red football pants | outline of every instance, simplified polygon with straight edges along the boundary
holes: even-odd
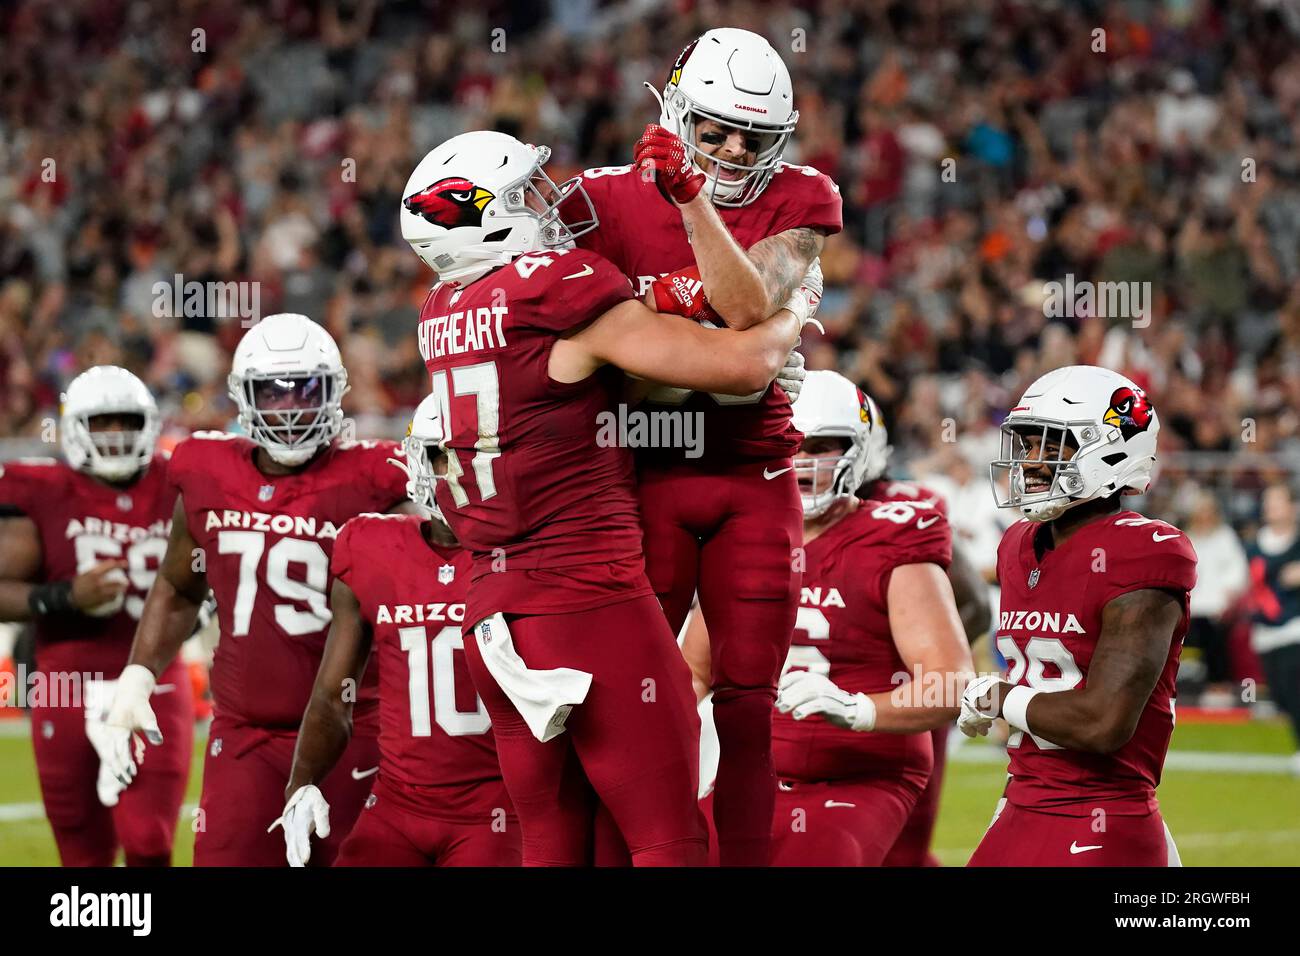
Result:
[[[194,854],[194,866],[234,866],[287,867],[283,830],[266,832],[284,808],[297,732],[237,724],[218,715],[212,722],[205,761]],[[360,813],[375,781],[373,771],[380,761],[376,737],[354,735],[335,768],[319,786],[330,807],[331,836],[324,841],[313,838],[310,866],[330,866]]]
[[[475,640],[467,638],[465,648],[473,682],[490,715],[503,776],[522,829],[522,853],[524,866],[580,866],[592,864],[595,814],[599,802],[606,807],[631,854],[633,865],[701,865],[706,855],[705,827],[697,806],[699,726],[689,670],[654,598],[646,596],[575,614],[535,615],[507,618],[515,650],[531,669],[570,667],[590,672],[594,677],[585,701],[571,710],[562,735],[540,743],[484,665]]]
[[[381,778],[376,784],[356,824],[341,846],[334,865],[341,867],[511,867],[521,865],[519,821],[505,808],[484,806],[482,816],[475,819],[438,818],[427,812],[437,808],[420,807],[422,796],[398,785],[386,785]],[[484,789],[500,796],[500,781]]]
[[[1012,867],[1166,867],[1169,860],[1166,830],[1159,811],[1140,816],[1104,815],[1069,816],[1035,811],[1000,802],[993,821],[967,865],[973,867],[1007,866]]]
[[[916,786],[902,779],[855,778],[835,781],[804,782],[782,782],[778,790],[772,829],[773,854],[771,866],[779,867],[880,867],[916,804],[919,791]],[[716,833],[710,829],[710,863],[717,866]],[[700,802],[707,816],[714,796],[712,792]]]
[[[941,801],[943,776],[946,765],[947,740],[953,725],[946,725],[931,731],[933,755],[933,767],[928,781],[896,842],[884,859],[884,866],[920,867],[937,867],[941,865],[930,849]]]
[[[190,683],[184,666],[176,661],[163,673],[151,704],[164,737],[162,745],[148,746],[136,778],[121,794],[116,807],[106,808],[98,799],[96,787],[100,759],[85,734],[83,707],[34,707],[31,711],[31,733],[42,797],[63,866],[112,866],[120,844],[128,866],[170,866],[175,831],[188,778],[193,746],[194,717]]]
[[[802,542],[802,509],[790,458],[740,464],[641,469],[638,478],[647,572],[674,634],[679,633],[697,591],[710,638],[714,716],[720,744],[714,811],[723,865],[764,866],[770,861],[772,816],[776,797],[776,778],[771,755],[771,720],[776,684],[791,642],[801,583],[799,552]]]

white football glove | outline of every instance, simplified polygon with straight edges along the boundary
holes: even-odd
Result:
[[[159,745],[164,741],[150,702],[156,681],[152,672],[142,665],[134,664],[126,667],[119,676],[103,722],[102,750],[97,746],[101,759],[101,764],[124,788],[130,784],[138,771],[138,764],[144,759],[145,747],[140,734],[152,745]]]
[[[826,676],[803,670],[792,670],[783,675],[778,686],[777,709],[783,713],[793,712],[793,718],[799,721],[817,713],[834,725],[861,732],[870,731],[874,726],[876,715],[875,704],[863,693],[851,694],[841,689]]]
[[[286,804],[281,816],[271,824],[267,832],[272,832],[278,825],[283,827],[286,846],[286,860],[291,867],[304,867],[311,857],[311,838],[313,834],[322,839],[330,836],[329,805],[316,785],[306,785],[295,791]]]
[[[986,675],[975,678],[968,684],[963,694],[957,726],[967,737],[986,736],[995,718],[995,714],[990,714],[981,709],[978,703],[979,699],[988,695],[990,689],[1001,681],[1001,677],[997,675]]]
[[[789,354],[785,364],[775,379],[776,383],[786,392],[792,405],[796,401],[801,391],[803,382],[806,376],[804,355],[797,351],[798,345]]]
[[[810,322],[814,323],[820,331],[824,332],[822,326],[814,320],[823,293],[824,281],[819,258],[815,258],[810,265],[799,287],[792,294],[783,307],[799,318],[801,328]]]
[[[100,801],[106,808],[115,806],[124,787],[114,774],[107,759],[112,750],[113,735],[105,722],[109,705],[116,691],[117,681],[87,680],[83,687],[83,698],[86,735],[100,761],[97,780],[97,794]]]

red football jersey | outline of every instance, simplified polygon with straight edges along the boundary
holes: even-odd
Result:
[[[999,547],[998,564],[1001,599],[996,645],[1009,664],[1008,682],[1048,691],[1063,691],[1086,685],[1088,670],[1100,632],[1104,606],[1114,598],[1132,591],[1155,588],[1181,593],[1185,611],[1173,638],[1163,670],[1131,740],[1112,755],[1074,752],[1017,731],[1008,742],[1011,776],[1006,795],[1010,802],[1027,808],[1074,815],[1088,815],[1099,805],[1114,813],[1145,814],[1157,808],[1155,793],[1174,724],[1175,673],[1188,623],[1187,604],[1196,580],[1196,555],[1186,536],[1169,524],[1126,511],[1085,525],[1059,549],[1046,550],[1041,561],[1036,556],[1033,536],[1045,526],[1024,519],[1007,530]]]
[[[100,673],[107,679],[115,679],[126,663],[144,601],[165,552],[176,494],[167,480],[167,459],[160,454],[133,484],[121,487],[108,484],[55,459],[25,459],[0,465],[0,510],[27,515],[37,526],[42,546],[41,581],[69,580],[104,560],[125,559],[128,584],[122,609],[109,617],[39,618],[35,624],[37,666],[44,671]]]
[[[351,519],[339,534],[332,556],[331,571],[352,590],[373,632],[371,658],[378,665],[380,774],[384,780],[407,786],[464,788],[467,800],[472,786],[501,778],[488,713],[475,692],[465,660],[462,630],[472,560],[463,548],[430,545],[421,533],[422,518],[409,515],[364,515]],[[500,793],[495,793],[493,805],[501,805]]]
[[[560,336],[595,319],[632,295],[628,280],[603,258],[584,250],[526,255],[459,290],[443,284],[434,287],[422,308],[418,341],[450,429],[448,480],[438,481],[437,501],[455,533],[475,559],[468,626],[495,612],[530,614],[580,611],[651,592],[645,579],[632,462],[628,450],[600,441],[600,414],[615,411],[623,375],[609,366],[577,384],[551,381],[547,369],[551,347]]]
[[[856,510],[804,546],[806,565],[794,636],[785,669],[800,668],[823,674],[847,692],[872,694],[895,689],[908,671],[897,650],[890,631],[887,595],[893,569],[906,564],[933,563],[946,569],[951,561],[951,530],[942,510],[932,505],[930,494],[911,502],[883,499],[863,500]],[[777,774],[783,778],[810,781],[877,775],[906,775],[923,787],[932,765],[930,734],[861,733],[837,727],[816,717],[796,722],[790,714],[774,713],[773,752]]]
[[[265,727],[297,728],[305,710],[321,658],[331,616],[327,600],[332,582],[329,559],[340,528],[359,513],[387,510],[405,498],[406,475],[387,460],[400,457],[397,443],[384,441],[336,442],[300,472],[284,476],[266,476],[254,464],[255,445],[246,438],[219,432],[198,432],[181,442],[173,451],[168,474],[182,497],[190,532],[200,549],[208,581],[216,597],[221,636],[212,667],[211,683],[216,711],[241,722]],[[354,726],[372,734],[376,728],[374,674],[370,672],[358,698]]]
[[[578,238],[579,244],[601,254],[626,274],[642,298],[656,278],[696,263],[677,208],[660,196],[655,184],[629,165],[589,169],[582,174],[582,182],[596,210],[600,227]],[[791,403],[779,386],[773,384],[760,393],[745,397],[699,394],[686,389],[664,387],[655,390],[649,399],[657,404],[670,405],[705,414],[704,458],[711,460],[764,459],[790,456],[803,438],[791,423]],[[842,204],[837,185],[815,168],[782,163],[764,191],[749,206],[717,208],[720,216],[741,246],[746,249],[765,238],[793,228],[814,227],[834,234],[842,229]],[[682,462],[684,449],[643,449],[638,457],[647,462]]]

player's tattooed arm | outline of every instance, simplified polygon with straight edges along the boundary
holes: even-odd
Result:
[[[361,613],[360,605],[353,591],[341,580],[336,579],[332,585],[330,604],[332,615],[331,625],[311,696],[300,727],[286,797],[290,796],[303,786],[320,783],[340,759],[351,737],[353,704],[368,661],[372,640],[371,630]]]
[[[146,598],[128,663],[143,665],[157,676],[174,660],[182,645],[193,633],[200,608],[208,593],[205,556],[190,532],[182,498],[178,496],[172,516],[172,526],[167,548],[152,586]]]
[[[1132,739],[1143,710],[1154,689],[1167,660],[1173,635],[1183,614],[1183,602],[1180,596],[1158,589],[1144,589],[1124,594],[1110,601],[1103,610],[1101,632],[1090,663],[1086,687],[1068,691],[1038,694],[1029,702],[1025,719],[1034,734],[1067,749],[1098,753],[1112,753]],[[998,685],[1003,699],[1010,688],[1005,682]]]
[[[762,279],[766,316],[782,307],[799,286],[812,263],[821,253],[825,240],[825,231],[810,227],[797,227],[761,240],[748,250],[748,256]]]
[[[746,252],[740,246],[702,191],[695,199],[679,208],[709,302],[729,328],[743,330],[761,322],[782,308],[798,287],[813,260],[820,254],[825,238],[824,230],[805,227],[793,228],[760,241]]]

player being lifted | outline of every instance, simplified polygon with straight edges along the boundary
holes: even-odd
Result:
[[[31,709],[32,739],[45,809],[64,866],[111,866],[121,845],[127,865],[170,865],[173,839],[192,755],[193,711],[189,680],[180,661],[170,663],[153,689],[153,707],[167,742],[151,754],[134,787],[126,791],[101,761],[107,744],[102,720],[117,677],[126,663],[144,600],[164,551],[176,493],[166,481],[166,458],[154,453],[161,423],[155,400],[138,377],[119,367],[99,366],[76,376],[63,397],[60,438],[66,461],[31,459],[0,466],[0,569],[0,620],[35,622],[36,666],[50,688],[81,687],[74,700],[34,699]],[[58,675],[103,674],[81,685]]]
[[[598,254],[561,248],[586,227],[561,222],[557,206],[587,199],[579,183],[556,188],[541,168],[550,152],[496,133],[478,132],[455,137],[426,155],[406,185],[402,216],[405,237],[441,278],[422,307],[419,338],[448,438],[445,471],[437,483],[437,503],[474,561],[466,618],[476,637],[465,642],[473,679],[491,716],[504,778],[522,827],[523,864],[585,864],[591,861],[593,820],[598,800],[607,808],[638,865],[700,863],[706,843],[696,800],[698,726],[687,668],[646,577],[630,453],[601,426],[614,412],[624,371],[655,381],[737,395],[765,390],[798,336],[798,319],[786,311],[748,331],[710,330],[679,316],[659,315],[635,300],[628,279]],[[675,288],[664,282],[652,292],[670,302]],[[709,212],[706,199],[697,196],[689,215]]]
[[[284,866],[284,842],[266,828],[281,812],[298,727],[308,702],[329,626],[330,556],[340,527],[359,513],[385,510],[406,498],[404,477],[387,460],[398,452],[397,443],[340,441],[347,377],[336,343],[322,327],[301,314],[268,315],[245,334],[236,350],[228,385],[247,437],[202,431],[181,442],[173,452],[168,475],[179,493],[166,552],[148,599],[107,720],[115,735],[113,767],[124,783],[135,773],[134,755],[143,751],[137,733],[156,742],[159,735],[147,700],[158,676],[173,660],[210,585],[216,597],[221,638],[211,670],[215,714],[206,757],[194,857],[196,865]],[[334,809],[334,825],[316,860],[327,865],[362,808],[378,761],[375,689],[372,673],[358,691],[354,733],[342,764],[320,787]]]
[[[435,396],[428,396],[416,410],[405,446],[408,492],[420,515],[359,515],[341,529],[332,557],[331,627],[313,693],[299,733],[283,819],[289,862],[297,866],[310,855],[310,836],[328,832],[329,807],[317,785],[329,774],[346,748],[351,731],[353,705],[347,689],[358,684],[373,650],[379,677],[380,768],[365,810],[341,848],[335,866],[519,866],[519,830],[502,780],[488,714],[476,694],[465,663],[462,628],[470,576],[470,555],[457,544],[434,504],[433,460],[441,458],[444,434]]]
[[[802,501],[806,563],[800,608],[776,703],[773,754],[780,785],[773,824],[774,866],[878,866],[884,861],[912,812],[931,772],[931,730],[956,718],[960,692],[971,669],[969,649],[946,572],[951,556],[951,531],[934,498],[898,499],[874,483],[884,472],[888,451],[883,421],[873,401],[843,376],[831,371],[809,372],[793,409],[795,424],[805,436],[795,463]],[[707,618],[692,620],[683,650],[698,675],[708,674]],[[857,497],[859,489],[882,491],[881,497]]]
[[[767,318],[796,295],[801,320],[810,317],[820,293],[820,268],[810,275],[811,309],[800,289],[827,236],[842,229],[839,187],[816,169],[780,162],[798,120],[788,70],[765,39],[746,30],[712,29],[681,51],[663,88],[660,124],[649,126],[637,147],[634,166],[591,169],[582,175],[601,225],[578,239],[579,244],[605,256],[636,284],[639,295],[658,277],[696,264],[713,307],[730,328],[744,329]],[[792,631],[801,585],[791,554],[800,544],[802,514],[791,459],[800,444],[783,388],[768,386],[741,397],[666,387],[650,392],[651,403],[705,415],[704,455],[688,460],[679,448],[638,452],[638,486],[648,575],[675,634],[679,631],[696,595],[710,631],[715,719],[721,747],[714,809],[724,865],[767,865],[776,782],[771,759],[772,700]],[[702,216],[689,200],[702,190],[716,208]]]
[[[1001,716],[1011,727],[1009,781],[992,823],[970,861],[971,866],[1177,866],[1177,854],[1160,815],[1155,793],[1174,724],[1175,673],[1188,623],[1189,594],[1196,582],[1196,555],[1186,536],[1170,525],[1121,508],[1121,495],[1147,491],[1155,461],[1159,420],[1144,390],[1112,370],[1074,365],[1052,371],[1032,384],[1002,425],[1002,453],[990,471],[999,506],[1018,508],[1026,519],[1007,529],[997,553],[1001,603],[996,633],[997,648],[1011,665],[1005,680],[980,676],[966,688],[959,727],[969,736],[986,734],[993,719]]]

